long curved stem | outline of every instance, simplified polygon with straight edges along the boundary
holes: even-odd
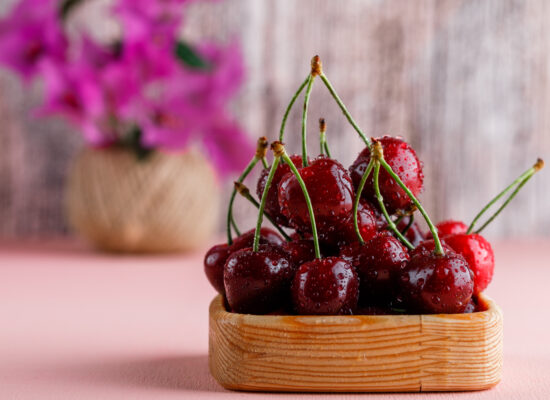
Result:
[[[339,106],[344,114],[348,121],[356,131],[364,142],[367,147],[371,148],[371,142],[367,137],[362,131],[353,118],[340,98],[336,92],[334,88],[324,73],[321,73],[320,76],[321,80],[322,80],[332,96]]]
[[[510,201],[517,193],[524,183],[528,180],[539,170],[543,167],[544,163],[542,160],[538,159],[536,163],[530,168],[524,172],[509,185],[490,201],[481,210],[474,218],[468,227],[467,234],[471,233],[473,230],[475,225],[484,213],[493,205],[516,185],[520,185],[511,195],[508,199],[490,219],[477,231],[478,233],[494,219]]]
[[[354,228],[359,241],[362,246],[365,242],[360,232],[358,224],[358,207],[363,190],[367,180],[374,166],[374,160],[372,156],[369,162],[363,175],[357,190],[356,196],[354,201],[353,212],[353,216]]]
[[[300,175],[298,170],[288,155],[283,150],[282,156],[283,160],[288,164],[291,170],[295,176],[303,192],[307,207],[311,223],[312,233],[314,244],[315,255],[317,259],[321,258],[320,248],[319,243],[317,230],[315,218],[313,208],[309,194],[306,187],[305,183]]]
[[[266,158],[264,157],[262,157],[261,160],[264,169],[269,169],[269,165]]]
[[[269,190],[271,186],[272,181],[280,160],[280,156],[276,155],[275,156],[269,172],[261,199],[255,233],[254,238],[253,249],[254,253],[258,251],[260,238],[261,229],[265,207]]]
[[[240,233],[235,222],[233,218],[233,204],[237,193],[235,187],[232,192],[230,197],[228,206],[226,227],[227,237],[227,241],[230,246],[233,242],[232,237],[231,226],[233,225],[237,234],[240,235]],[[254,157],[249,163],[243,172],[239,177],[237,181],[242,183],[249,174],[253,169],[259,160],[255,155]]]
[[[414,222],[414,214],[412,214],[409,216],[409,220],[406,226],[401,232],[404,236],[407,233],[412,226]]]
[[[304,81],[300,86],[292,98],[285,111],[281,125],[280,130],[279,137],[279,141],[283,142],[284,136],[284,132],[287,120],[290,112],[294,104],[301,92],[307,84],[310,78],[309,74]]]
[[[302,164],[305,168],[308,164],[307,157],[307,116],[309,101],[313,83],[316,75],[310,75],[308,79],[304,100],[301,128],[301,133],[302,141],[301,139],[302,149]]]
[[[435,246],[434,254],[439,255],[444,255],[445,253],[438,235],[437,230],[429,217],[427,213],[421,204],[410,190],[402,181],[400,178],[392,169],[383,158],[379,159],[380,164],[386,171],[406,193],[413,203],[415,205],[426,221],[434,240]]]
[[[389,227],[402,243],[409,249],[414,249],[414,247],[403,235],[397,228],[388,213],[383,201],[379,186],[379,182],[380,162],[375,160],[374,173],[374,188],[376,197],[380,208],[387,222]]]

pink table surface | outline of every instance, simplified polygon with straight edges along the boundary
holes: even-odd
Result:
[[[274,396],[279,398],[340,397],[359,398],[361,394],[343,395],[256,394],[225,391],[210,376],[207,363],[208,305],[214,294],[202,272],[202,251],[184,256],[117,256],[93,253],[82,245],[71,243],[0,245],[0,399],[79,399],[250,398]],[[548,330],[550,323],[550,264],[546,255],[550,241],[533,240],[519,243],[510,241],[496,244],[497,269],[495,278],[488,292],[504,310],[505,322],[504,372],[502,382],[494,389],[476,393],[382,394],[375,397],[395,399],[417,397],[429,397],[435,399],[500,399],[509,398],[550,399],[550,350]]]

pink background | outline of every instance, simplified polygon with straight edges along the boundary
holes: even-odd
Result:
[[[63,242],[23,246],[6,244],[0,245],[0,399],[147,399],[182,398],[254,398],[268,395],[224,391],[210,376],[207,363],[208,305],[215,293],[202,273],[202,251],[186,256],[129,257],[98,254],[77,243]],[[549,241],[533,240],[521,242],[500,242],[495,245],[497,264],[496,276],[488,292],[503,309],[505,318],[504,379],[495,389],[477,393],[429,394],[420,395],[436,399],[459,398],[477,399],[512,398],[550,399],[550,364],[548,288],[550,273],[546,252]],[[299,398],[319,395],[286,394],[277,397]],[[377,395],[394,399],[413,396],[404,394]],[[332,400],[342,395],[331,395]]]

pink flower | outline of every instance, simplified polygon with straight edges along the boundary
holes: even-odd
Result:
[[[34,76],[44,61],[58,62],[64,60],[67,47],[67,40],[57,19],[58,17],[57,2],[53,0],[40,1],[36,0],[23,0],[16,5],[7,19],[0,22],[0,61],[19,73],[27,80]]]

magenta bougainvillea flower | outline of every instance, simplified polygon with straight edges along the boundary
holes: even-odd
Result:
[[[126,145],[130,143],[143,149],[178,151],[199,144],[208,155],[221,176],[242,168],[253,150],[247,137],[228,110],[228,103],[236,94],[243,80],[244,70],[240,48],[235,42],[224,46],[210,41],[192,46],[180,40],[177,33],[183,20],[186,0],[118,0],[113,7],[114,15],[119,19],[122,29],[122,36],[111,43],[99,43],[83,32],[68,41],[63,30],[63,18],[67,16],[67,2],[58,3],[54,0],[21,0],[0,24],[0,61],[27,79],[40,76],[45,82],[44,104],[40,107],[39,115],[60,114],[80,129],[87,143],[93,146]]]

